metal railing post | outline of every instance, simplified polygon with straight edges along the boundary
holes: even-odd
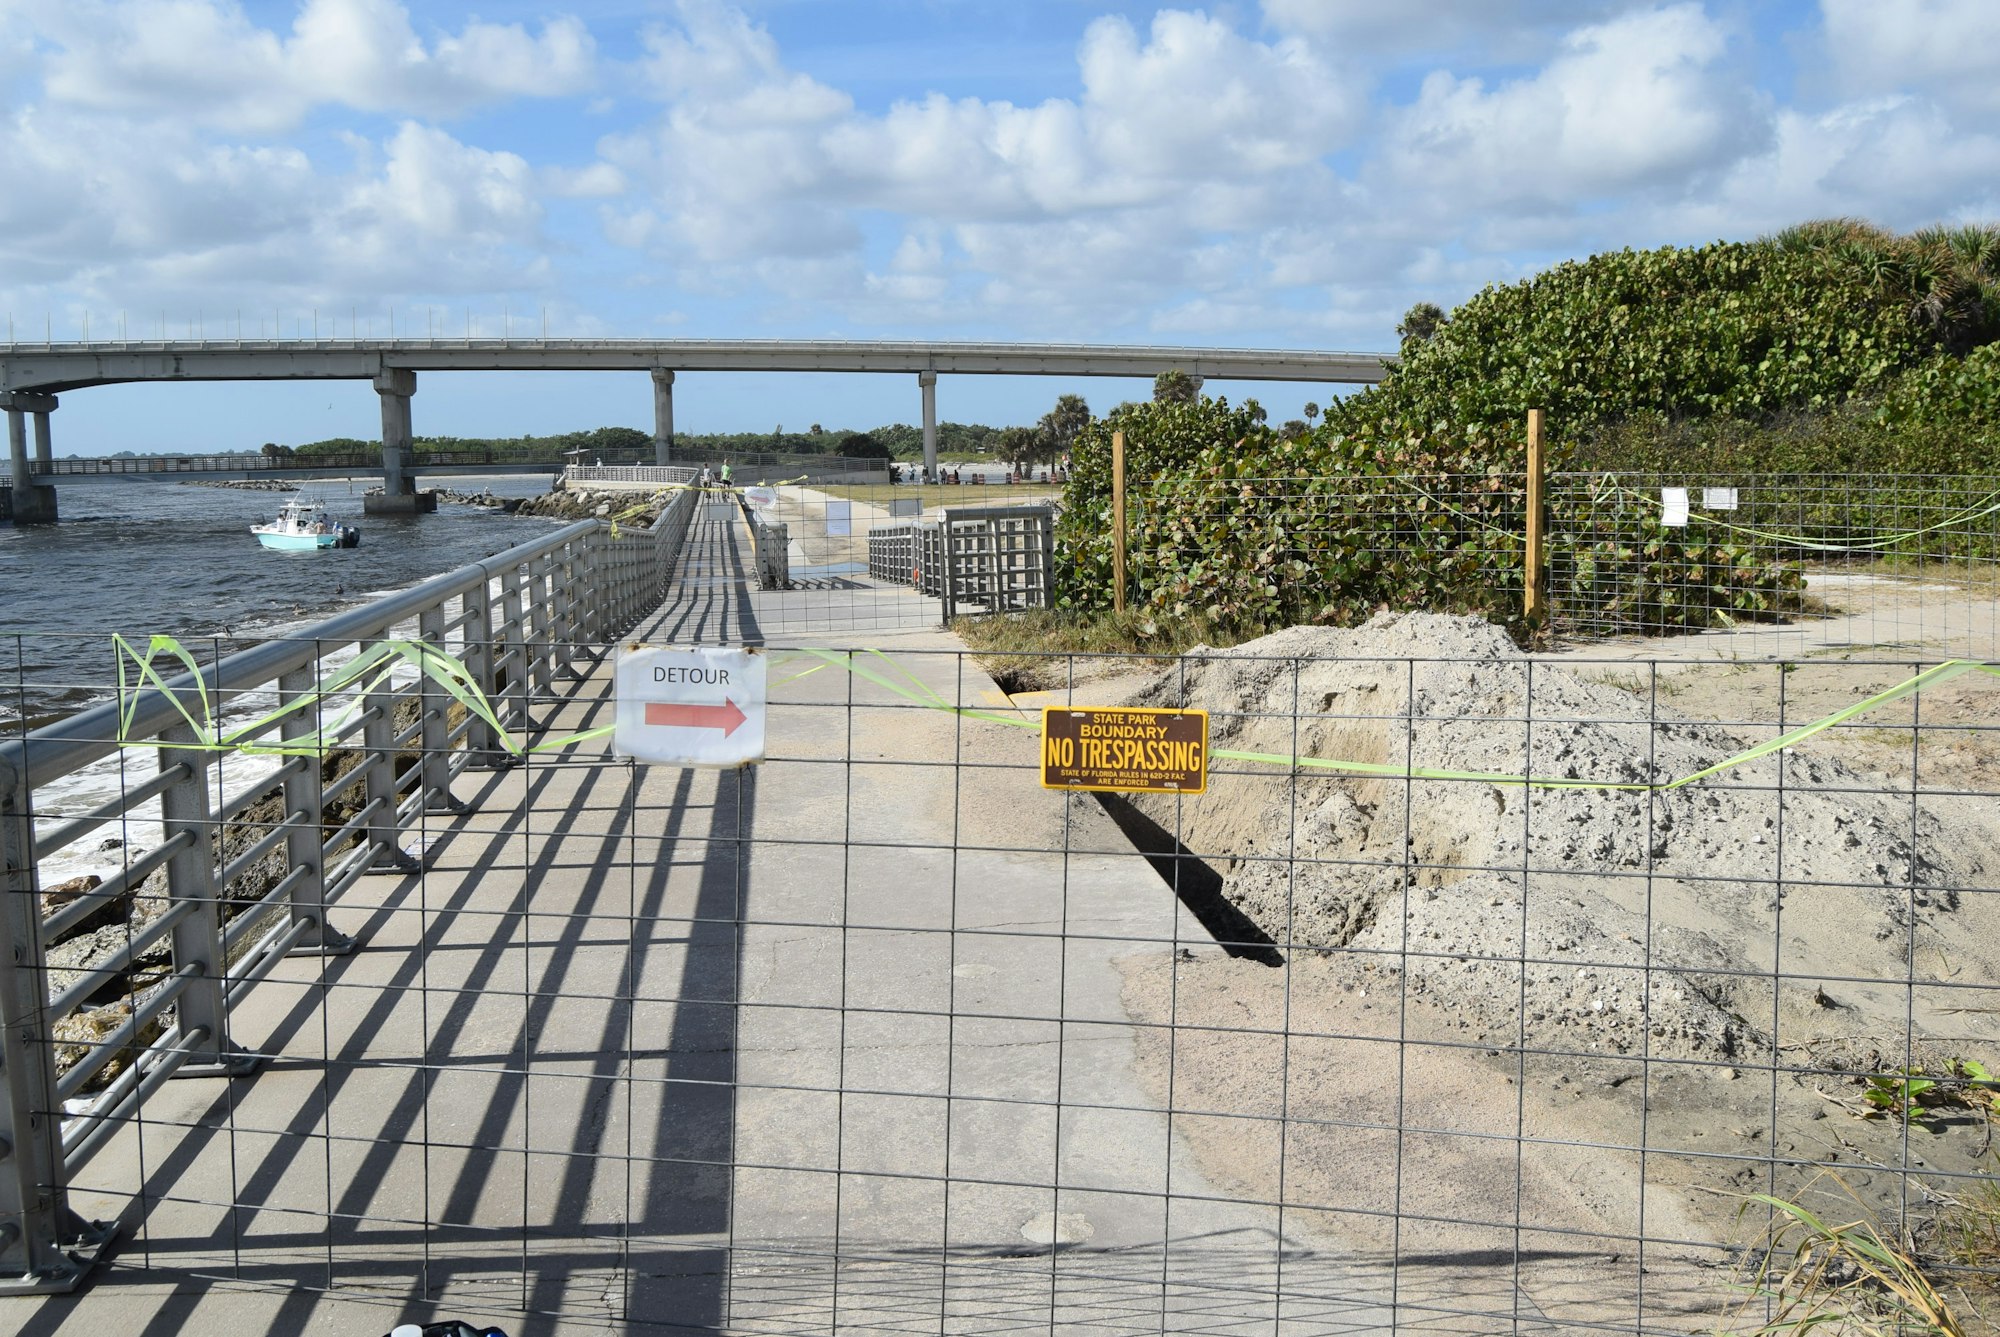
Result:
[[[551,607],[552,555],[545,553],[530,561],[526,587],[526,619],[527,639],[530,646],[530,674],[534,687],[545,696],[552,689],[553,611]]]
[[[322,821],[324,777],[320,750],[302,751],[292,759],[299,764],[283,781],[284,818],[293,824],[286,836],[287,863],[291,870],[307,870],[289,894],[291,921],[311,925],[291,950],[293,954],[312,955],[346,954],[355,946],[352,939],[333,930],[326,920],[324,860],[325,849]],[[309,665],[281,675],[278,680],[281,703],[317,702],[317,679]],[[280,739],[290,745],[315,734],[313,705],[287,715],[280,723]]]
[[[366,826],[366,839],[373,851],[369,861],[369,872],[406,873],[419,871],[419,863],[401,848],[397,816],[395,732],[395,695],[385,673],[363,702],[368,717],[363,727],[364,765],[368,772],[364,784],[364,801],[372,811]]]
[[[423,810],[429,813],[464,813],[469,809],[450,792],[449,706],[454,698],[426,674],[419,683],[419,710],[420,782],[424,789]],[[419,613],[419,639],[440,651],[444,651],[444,611],[441,603]]]
[[[599,535],[594,532],[584,536],[577,544],[576,572],[577,584],[572,587],[576,592],[577,616],[576,624],[578,640],[594,644],[602,642],[602,604]]]
[[[1054,551],[1053,532],[1053,511],[1046,511],[1035,520],[1040,563],[1039,578],[1040,607],[1054,609],[1053,592]]]
[[[0,1098],[0,1295],[67,1292],[80,1283],[116,1227],[85,1222],[68,1208],[54,1065],[54,1046],[48,1028],[40,897],[34,855],[34,834],[26,783],[4,757],[0,757],[0,1083],[4,1083],[4,1098]]]
[[[500,658],[508,662],[504,674],[496,674],[495,694],[491,697],[496,713],[503,722],[524,729],[531,726],[528,662],[529,648],[525,639],[522,612],[522,574],[519,564],[508,566],[501,578],[501,613],[496,641],[501,647]],[[502,709],[502,696],[507,699],[507,709]]]
[[[956,618],[958,586],[957,577],[959,558],[956,539],[957,526],[951,513],[946,511],[940,525],[941,585],[940,590],[944,623],[948,626]]]
[[[187,1058],[176,1071],[175,1076],[208,1076],[246,1072],[257,1060],[235,1050],[228,1039],[227,966],[222,930],[222,886],[217,877],[214,819],[207,788],[209,752],[193,746],[175,747],[171,744],[195,744],[198,735],[190,724],[180,723],[161,730],[160,766],[162,773],[183,772],[160,796],[163,844],[185,837],[185,845],[170,857],[165,867],[170,912],[184,905],[193,907],[171,929],[172,966],[177,970],[195,966],[197,974],[176,1003],[178,1027],[186,1041]]]
[[[493,624],[493,604],[490,578],[482,576],[475,589],[467,590],[462,597],[463,642],[461,659],[474,685],[496,714],[500,710],[495,669],[496,654]],[[482,720],[474,720],[466,735],[466,745],[471,754],[470,766],[483,769],[497,769],[512,764],[512,757],[502,746],[491,725]]]
[[[574,544],[567,544],[550,556],[549,609],[552,673],[556,676],[570,675],[574,657],[573,648],[577,640],[576,594],[577,567]]]
[[[633,625],[638,601],[636,583],[640,578],[640,541],[622,532],[620,537],[612,542],[611,550],[615,564],[616,576],[612,593],[616,630],[620,633]]]

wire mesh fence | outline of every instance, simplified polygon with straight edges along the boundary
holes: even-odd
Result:
[[[1770,656],[1840,650],[1922,651],[1982,658],[2000,656],[2000,478],[1733,474],[1710,472],[1700,476],[1593,472],[1549,474],[1544,507],[1546,629],[1564,643],[1587,643],[1633,637],[1700,636],[1718,653]],[[1379,608],[1443,608],[1519,620],[1526,581],[1526,475],[1497,471],[1484,474],[1435,476],[1332,475],[1288,478],[1177,477],[1136,488],[1129,509],[1128,593],[1138,606],[1158,613],[1242,624],[1355,623]],[[1108,605],[1114,583],[1110,517],[1071,513],[1058,531],[1073,600]]]
[[[1873,1218],[1970,1307],[1995,1260],[1959,1243],[1977,1237],[2000,1051],[1995,797],[2000,685],[1969,672],[1840,716],[1926,668],[1918,658],[1775,664],[1528,654],[1476,619],[1419,614],[1347,631],[1304,628],[1175,661],[1046,655],[1010,696],[968,655],[917,636],[772,639],[766,760],[735,771],[646,766],[609,755],[611,642],[570,636],[524,678],[511,733],[548,747],[499,770],[475,767],[470,726],[446,710],[444,738],[390,719],[396,860],[341,886],[324,919],[357,948],[269,959],[255,985],[223,963],[228,1052],[262,1060],[252,1074],[160,1083],[59,1189],[80,1216],[126,1222],[94,1293],[161,1275],[499,1321],[707,1331],[1687,1332],[1759,1326],[1777,1301],[1736,1291],[1775,1211],[1752,1194]],[[1038,712],[1092,703],[1209,710],[1208,784],[1202,794],[1091,795],[1042,788]],[[219,781],[206,818],[144,808],[157,754],[122,748],[114,845],[72,841],[72,859],[133,870],[193,820],[225,866],[256,846],[292,865],[296,816],[238,804],[272,780]],[[104,1002],[146,1001],[179,964],[172,950],[105,976]],[[53,781],[27,795],[35,845],[88,814]],[[683,639],[671,601],[631,633],[647,643]],[[415,798],[437,774],[464,811]],[[36,891],[81,868],[34,863]],[[1759,748],[1840,715],[1781,754]],[[778,593],[740,592],[747,624]],[[89,1089],[50,1119],[89,1120]],[[690,551],[727,522],[696,515]]]
[[[1736,631],[1739,642],[1763,639],[1775,650],[1929,646],[1985,659],[2000,653],[2000,478],[1984,476],[1888,476],[1877,474],[1729,474],[1557,474],[1550,481],[1553,546],[1549,576],[1562,630],[1574,636],[1655,635],[1691,630]]]

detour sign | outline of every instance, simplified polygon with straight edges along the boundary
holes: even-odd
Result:
[[[1136,792],[1200,793],[1205,790],[1209,716],[1203,710],[1049,707],[1044,710],[1042,736],[1042,785],[1051,788]]]

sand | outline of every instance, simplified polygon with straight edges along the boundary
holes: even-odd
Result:
[[[1138,1060],[1149,1089],[1178,1109],[1261,1117],[1184,1117],[1178,1127],[1207,1173],[1249,1197],[1288,1203],[1288,1229],[1385,1259],[1416,1248],[1465,1259],[1494,1258],[1546,1318],[1579,1322],[1630,1316],[1642,1290],[1648,1319],[1711,1325],[1727,1296],[1728,1244],[1756,1233],[1738,1214],[1747,1192],[1799,1193],[1832,1166],[1871,1210],[1928,1220],[1927,1195],[1980,1168],[1994,1130],[1976,1111],[1950,1110],[1931,1128],[1863,1117],[1861,1073],[2000,1055],[1990,987],[2000,982],[2000,818],[1993,805],[2000,682],[1964,680],[1796,748],[1669,794],[1340,776],[1237,763],[1200,797],[1141,799],[1145,812],[1220,876],[1222,893],[1275,943],[1282,967],[1217,950],[1139,953],[1125,961],[1127,1013],[1179,1029],[1141,1031]],[[1471,618],[1387,614],[1356,630],[1296,628],[1215,655],[1198,651],[1137,689],[1134,703],[1209,708],[1215,748],[1624,783],[1686,775],[1778,733],[1778,695],[1791,725],[1888,685],[1894,667],[1701,665],[1660,679],[1648,668],[1529,660],[1498,629]],[[1481,1269],[1442,1271],[1447,1292]]]

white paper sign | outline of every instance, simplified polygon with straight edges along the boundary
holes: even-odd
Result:
[[[667,765],[735,767],[764,759],[767,658],[756,648],[671,648],[630,643],[621,650],[615,669],[614,751],[620,756]]]
[[[851,536],[852,503],[845,501],[830,501],[825,504],[825,534],[830,537]]]
[[[1737,489],[1733,487],[1704,487],[1702,491],[1702,503],[1705,509],[1715,511],[1734,511],[1738,509]]]
[[[1689,523],[1690,507],[1689,490],[1684,487],[1663,487],[1661,491],[1663,510],[1661,522],[1664,527],[1684,527]]]

